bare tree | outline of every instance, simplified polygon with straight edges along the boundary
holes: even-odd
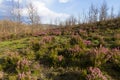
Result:
[[[57,17],[54,22],[55,25],[58,25],[60,21],[59,17],[58,19]]]
[[[71,26],[75,25],[77,21],[75,17],[73,16],[71,16],[66,20],[65,25],[67,26]]]
[[[114,14],[114,7],[112,6],[111,10],[110,19],[114,19],[115,15]]]
[[[82,24],[87,23],[88,23],[88,17],[84,10],[83,11],[81,18],[82,16]]]
[[[89,9],[89,22],[96,22],[98,19],[98,9],[99,8],[95,7],[92,3]]]
[[[81,18],[80,13],[78,16],[77,23],[80,24],[81,24]]]
[[[50,25],[53,25],[53,19],[50,19]]]
[[[22,11],[20,3],[20,0],[14,1],[16,0],[12,0],[12,4],[11,15],[12,16],[11,19],[13,21],[17,21],[15,22],[21,23],[22,19],[21,21],[22,15]]]
[[[37,8],[36,9],[32,3],[29,3],[28,8],[27,6],[28,10],[28,17],[30,21],[30,22],[32,25],[36,25],[40,24],[40,16],[38,15]]]
[[[63,27],[64,26],[64,22],[62,21],[60,21],[59,24],[60,27]]]
[[[117,18],[120,18],[120,8],[118,11]]]
[[[108,8],[106,3],[105,0],[101,6],[100,11],[99,20],[102,21],[107,19],[108,13],[107,14]]]

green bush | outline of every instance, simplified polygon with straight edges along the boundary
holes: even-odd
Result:
[[[49,54],[48,57],[49,55],[49,61],[53,66],[57,65],[58,57],[58,52],[56,50],[52,49]]]
[[[38,39],[34,39],[32,41],[31,39],[29,46],[33,49],[31,50],[38,51],[40,48],[40,41]]]
[[[4,56],[2,59],[1,65],[2,65],[4,71],[7,72],[16,72],[16,68],[18,60],[20,60],[20,57],[18,53],[16,52],[6,52],[7,56]]]
[[[120,50],[116,48],[116,50],[115,48],[112,52],[113,56],[112,54],[112,60],[111,60],[115,67],[119,69],[120,72]]]
[[[109,80],[107,78],[102,72],[99,68],[93,67],[89,67],[88,69],[88,73],[89,73],[86,78],[88,80]]]
[[[31,65],[30,61],[25,58],[22,59],[17,62],[16,71],[19,73],[26,72],[30,70],[30,65]]]
[[[7,79],[12,80],[17,80],[17,76],[15,75],[11,75],[7,77],[9,78]]]
[[[36,55],[35,57],[36,52],[33,52],[35,51],[29,48],[24,48],[26,49],[21,49],[18,51],[20,54],[20,55],[25,57],[30,60],[31,60],[35,59]]]
[[[85,47],[85,45],[82,39],[79,35],[75,36],[76,35],[72,36],[71,35],[70,44],[74,46],[75,45],[79,45],[80,47],[80,48],[84,49]]]
[[[108,48],[106,48],[101,45],[100,46],[99,48],[95,48],[89,51],[88,55],[87,53],[88,56],[87,57],[88,61],[90,61],[91,66],[98,67],[99,67],[103,64],[104,64],[110,59],[112,55],[109,51]]]
[[[37,56],[36,57],[36,60],[39,60],[44,58],[44,55],[45,57],[48,52],[48,50],[43,48],[44,49],[41,49],[33,55]]]
[[[112,48],[119,47],[120,45],[120,40],[115,40],[111,46]]]
[[[85,55],[86,51],[80,48],[79,45],[76,45],[72,47],[67,49],[64,49],[58,52],[58,54],[63,56],[64,58],[64,62],[63,66],[74,66],[72,67],[77,66],[86,66],[87,64],[86,60],[87,61],[86,59],[85,61],[86,57]]]

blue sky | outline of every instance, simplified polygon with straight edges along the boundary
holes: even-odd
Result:
[[[42,22],[47,23],[51,22],[49,21],[51,20],[55,20],[57,18],[61,18],[59,19],[63,20],[67,18],[72,15],[74,15],[76,17],[81,14],[82,15],[84,11],[86,14],[91,4],[93,4],[98,7],[100,7],[101,4],[105,1],[106,1],[107,5],[108,5],[109,9],[113,6],[114,8],[114,12],[117,13],[119,11],[120,7],[120,1],[118,0],[24,0],[20,0],[20,2],[22,6],[21,11],[22,9],[22,15],[27,16],[27,9],[25,5],[29,4],[31,1],[38,10],[38,12],[42,19]],[[0,0],[0,16],[4,16],[5,18],[6,14],[7,16],[10,10],[11,2],[13,0]],[[18,0],[14,0],[16,1]]]

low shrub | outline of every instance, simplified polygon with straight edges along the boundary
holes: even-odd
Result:
[[[100,67],[101,65],[105,63],[110,59],[112,55],[109,51],[109,49],[104,47],[103,47],[101,44],[99,48],[95,48],[89,51],[90,52],[86,54],[88,55],[87,58],[88,56],[88,61],[90,61],[91,65],[92,66],[96,67]]]
[[[84,47],[85,49],[85,45],[84,42],[80,36],[78,35],[73,35],[72,37],[71,35],[70,44],[74,46],[74,45],[78,45],[81,46],[79,47],[83,49]]]
[[[31,65],[30,61],[25,58],[22,59],[17,62],[17,64],[16,69],[18,73],[25,72],[29,71],[30,69],[30,63]]]
[[[16,69],[17,63],[20,59],[21,58],[19,54],[16,52],[11,52],[9,51],[5,53],[7,56],[4,56],[2,59],[1,63],[2,67],[5,72],[16,72]]]
[[[84,65],[85,67],[86,64],[84,62],[86,58],[85,59],[85,55],[86,51],[79,47],[79,45],[76,45],[70,48],[66,49],[63,50],[58,52],[58,54],[63,56],[64,58],[64,65],[62,66],[83,66]]]
[[[29,45],[32,50],[37,51],[40,49],[40,41],[38,39],[35,39],[31,40]]]
[[[88,73],[90,74],[88,74],[86,79],[89,80],[108,80],[106,76],[102,73],[100,69],[95,67],[96,68],[92,67],[89,67],[88,69]]]
[[[113,60],[111,60],[114,65],[116,68],[117,69],[120,71],[120,49],[118,48],[116,48],[111,51],[113,55],[111,59]]]

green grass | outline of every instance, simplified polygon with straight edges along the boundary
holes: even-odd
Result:
[[[0,52],[7,50],[7,49],[14,50],[20,49],[28,47],[29,39],[31,38],[22,38],[24,39],[15,40],[11,40],[0,42]]]

